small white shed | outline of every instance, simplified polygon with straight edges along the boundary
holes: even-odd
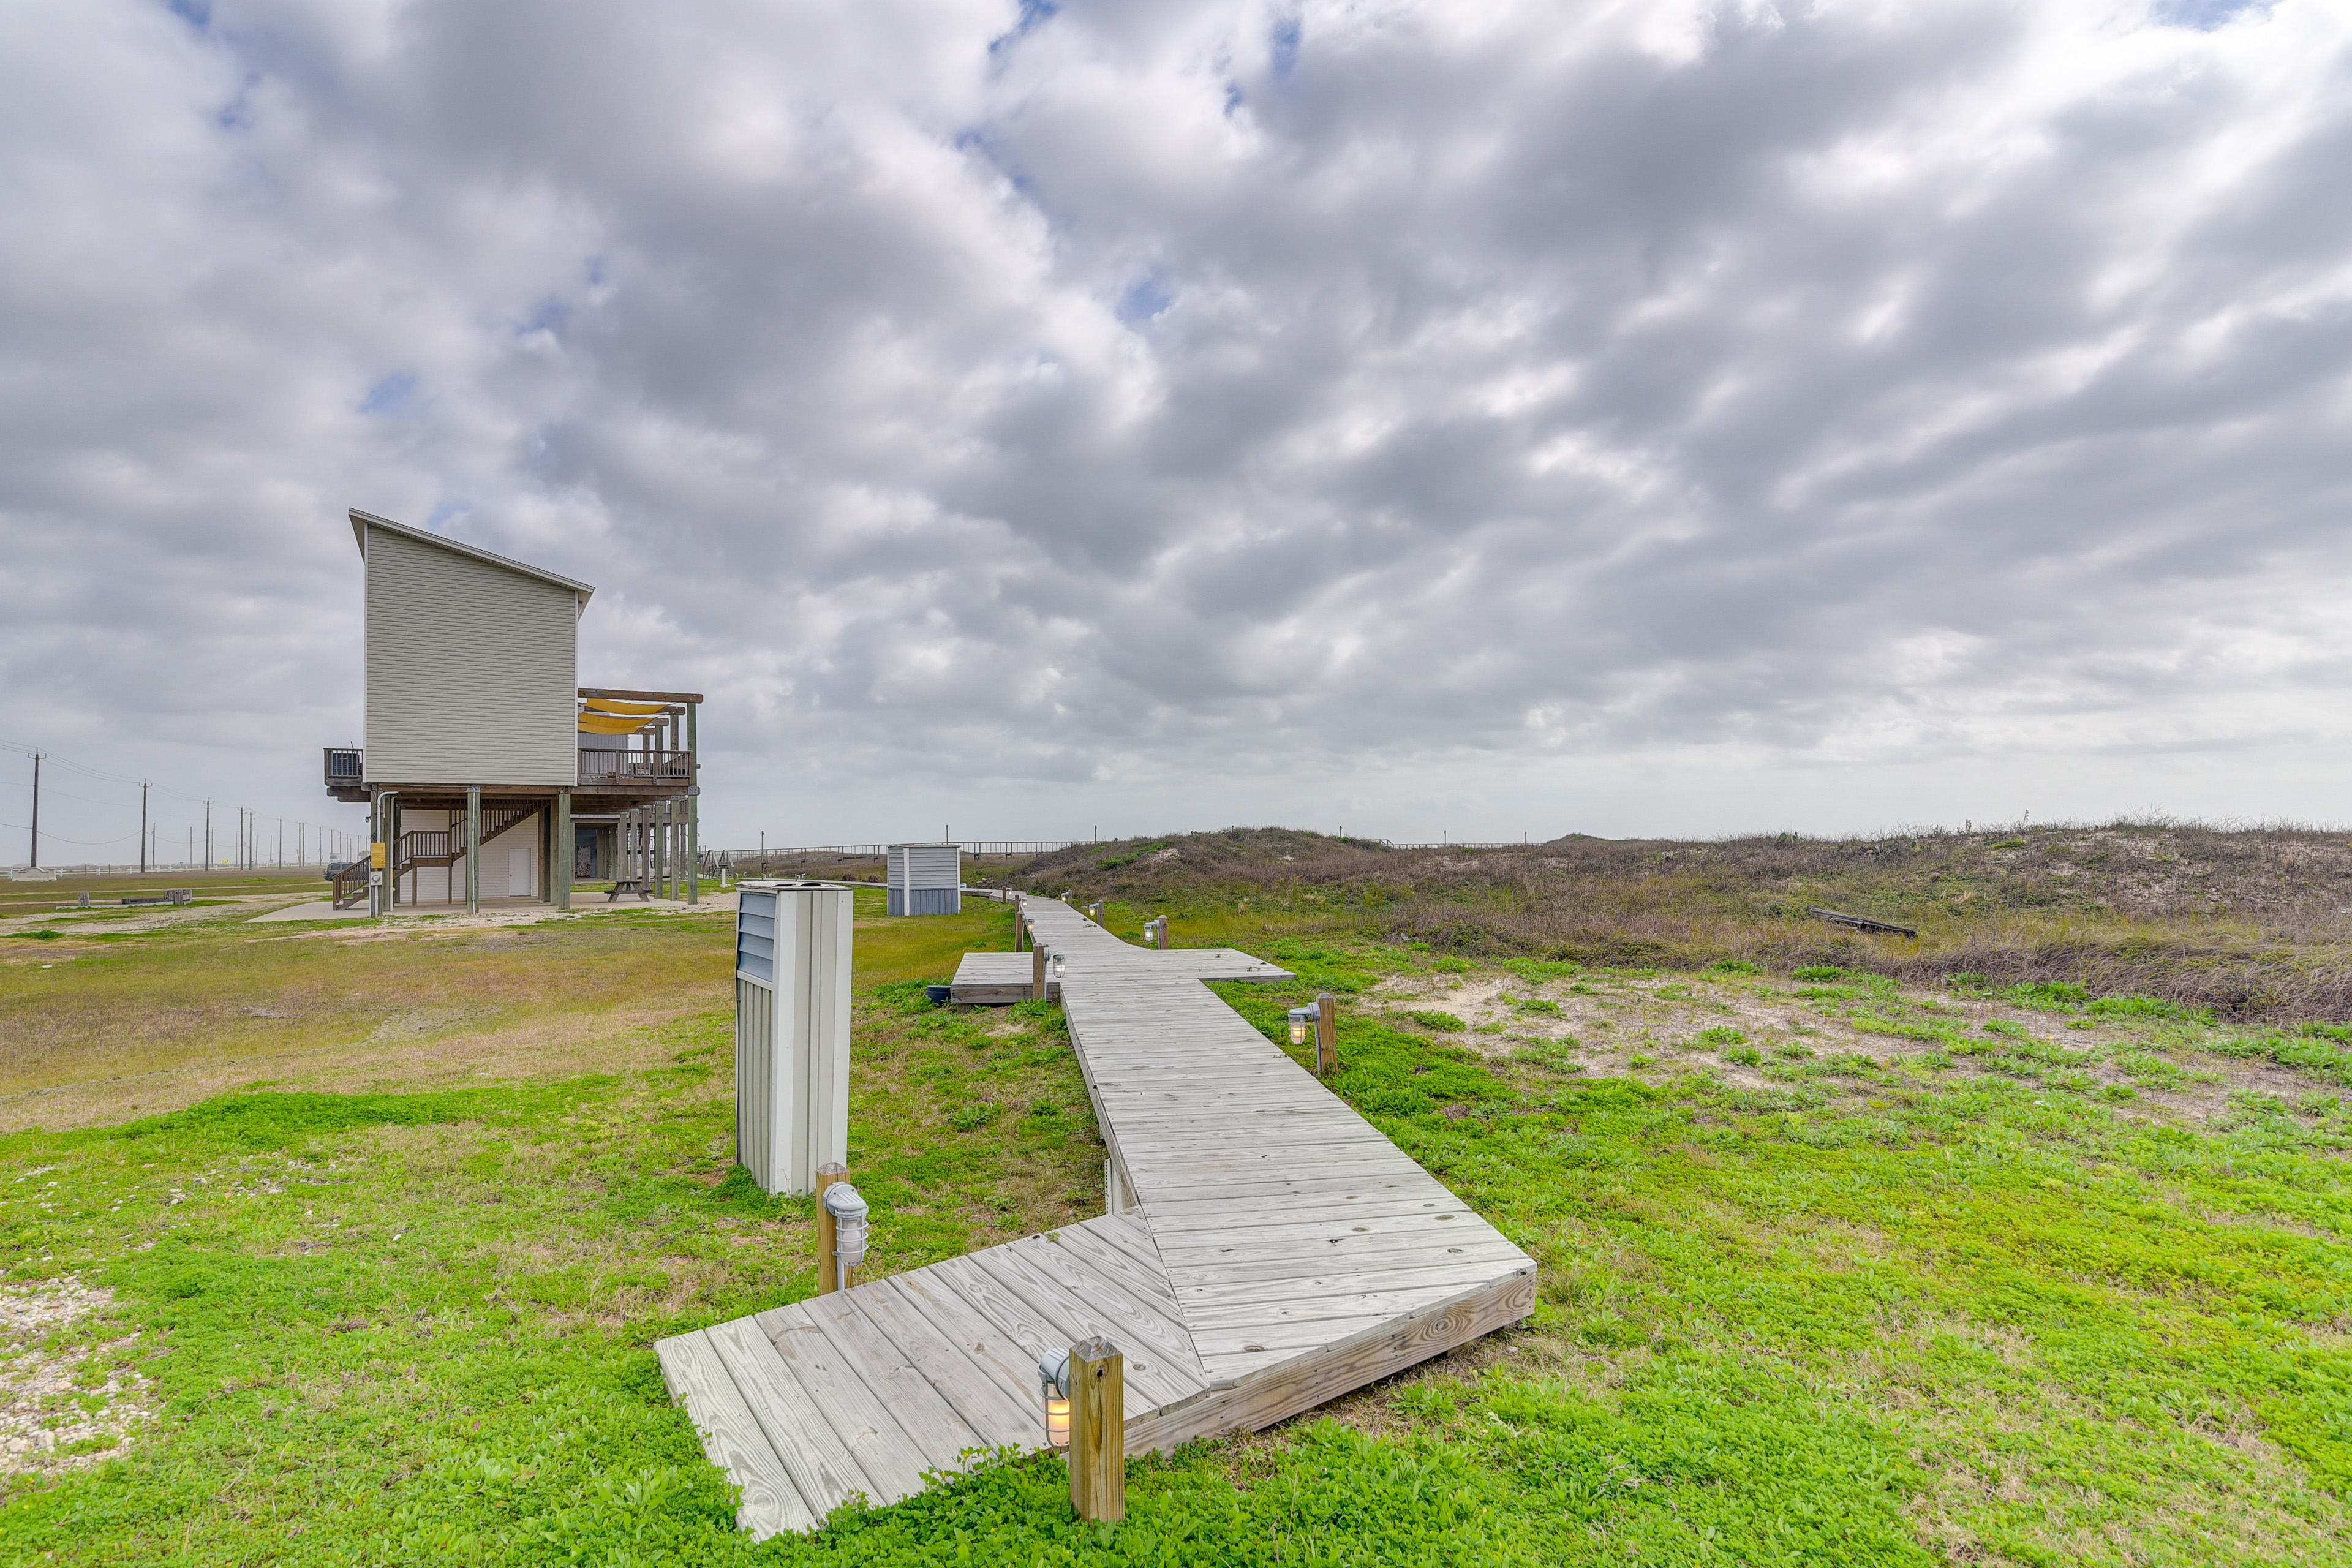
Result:
[[[886,914],[893,916],[955,914],[961,911],[961,847],[954,842],[887,845]]]

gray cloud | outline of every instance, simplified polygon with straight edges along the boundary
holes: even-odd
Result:
[[[1192,5],[308,6],[253,4],[21,7],[0,26],[0,545],[9,567],[0,735],[315,816],[309,749],[357,730],[356,569],[339,515],[351,503],[439,527],[600,584],[583,635],[590,675],[710,691],[715,837],[867,836],[964,814],[959,831],[1032,833],[1290,816],[1398,833],[1731,826],[2132,806],[2327,815],[2351,727],[2340,616],[2352,331],[2352,28],[2326,5],[1616,8]],[[2233,773],[2148,761],[2231,752]]]

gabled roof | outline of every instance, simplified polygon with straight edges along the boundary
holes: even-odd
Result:
[[[353,508],[348,511],[356,542],[364,561],[366,550],[365,534],[367,528],[381,528],[451,552],[485,562],[532,578],[572,590],[583,611],[594,591],[593,586],[425,531]]]

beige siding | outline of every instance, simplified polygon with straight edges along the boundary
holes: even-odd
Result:
[[[366,551],[366,775],[372,784],[428,784],[572,785],[576,781],[576,636],[579,600],[574,591],[371,526]]]

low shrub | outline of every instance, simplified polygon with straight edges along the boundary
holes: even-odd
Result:
[[[2214,1022],[2210,1011],[2188,1007],[2168,999],[2141,995],[2100,996],[2088,1002],[2084,1010],[2093,1016],[2146,1017],[2207,1024]]]
[[[2011,986],[2006,995],[2018,1005],[2044,1008],[2067,1008],[2082,1005],[2089,999],[2087,988],[2079,984],[2062,981],[2045,981]]]

